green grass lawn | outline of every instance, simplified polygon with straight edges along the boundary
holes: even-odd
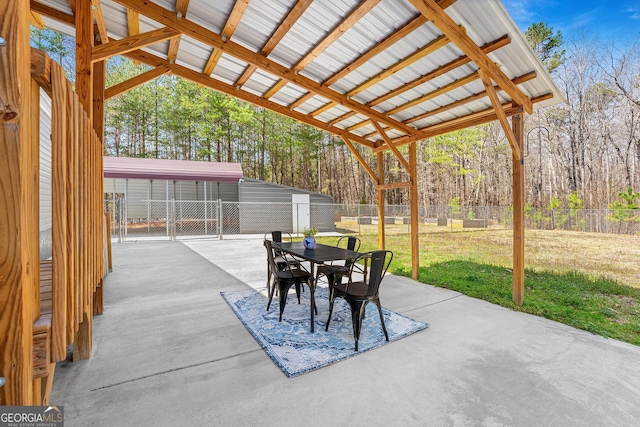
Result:
[[[610,235],[605,234],[550,231],[527,231],[525,243],[525,293],[523,306],[516,306],[512,300],[512,232],[508,230],[485,230],[481,231],[450,233],[429,233],[420,235],[420,282],[453,290],[516,310],[540,316],[597,334],[640,346],[640,236]],[[390,269],[395,274],[411,277],[411,256],[409,235],[386,236],[386,247],[394,252],[394,260]],[[377,235],[361,235],[362,244],[361,251],[375,250],[377,246]],[[336,238],[318,238],[321,243],[335,244]]]

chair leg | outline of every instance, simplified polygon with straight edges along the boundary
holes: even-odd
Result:
[[[270,311],[269,310],[272,300],[275,290],[276,285],[275,281],[271,287],[270,285],[269,292],[269,297],[267,306],[266,311]]]
[[[350,303],[352,315],[352,321],[355,343],[355,351],[358,351],[358,343],[360,335],[361,330],[362,320],[366,306],[367,301],[352,301]]]
[[[383,314],[381,309],[381,305],[379,300],[376,300],[374,301],[377,306],[383,331],[387,342],[389,341],[389,339],[385,324]]]
[[[301,302],[300,297],[300,293],[301,287],[300,282],[296,282],[295,285],[296,293],[298,301],[298,304],[302,303]]]
[[[293,283],[287,282],[280,282],[279,285],[279,295],[280,307],[279,322],[281,322],[288,295],[288,292],[292,284]]]
[[[330,297],[330,306],[329,313],[325,327],[325,331],[328,331],[329,326],[332,314],[335,298],[335,296],[331,296],[333,297]]]

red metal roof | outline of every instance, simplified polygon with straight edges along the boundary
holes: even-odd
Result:
[[[139,158],[113,157],[104,157],[104,178],[113,178],[150,179],[213,181],[228,182],[238,182],[242,177],[242,170],[240,164],[234,163],[175,160]]]

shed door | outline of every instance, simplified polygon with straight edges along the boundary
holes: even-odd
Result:
[[[306,228],[310,228],[310,199],[308,194],[292,194],[292,199],[293,233],[301,233]]]

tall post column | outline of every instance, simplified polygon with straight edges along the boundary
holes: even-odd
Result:
[[[513,166],[513,172],[512,176],[513,180],[513,284],[512,297],[514,302],[518,305],[522,305],[524,296],[524,245],[525,241],[524,232],[524,159],[518,159],[514,151],[512,160]],[[522,113],[515,115],[512,119],[512,129],[516,143],[519,148],[521,153],[523,152],[524,128],[524,122]]]
[[[410,215],[411,243],[412,265],[412,278],[417,281],[419,274],[419,229],[418,196],[417,167],[417,142],[414,142],[409,145],[409,149],[410,183]]]
[[[33,160],[38,158],[38,139],[34,136],[37,116],[31,97],[30,51],[29,40],[30,6],[28,2],[20,0],[5,0],[0,3],[0,16],[3,23],[0,27],[0,98],[3,102],[0,106],[0,235],[0,340],[0,383],[0,405],[8,406],[32,405],[37,403],[34,399],[33,360],[33,322],[38,314],[37,297],[39,290],[39,238],[37,216],[38,204],[33,204],[32,196],[37,195],[38,163]]]
[[[380,185],[384,184],[384,151],[377,152],[377,174],[378,180],[377,195],[378,217],[378,247],[380,250],[385,249],[385,225],[384,221],[385,217],[385,206],[384,189],[380,189]]]

